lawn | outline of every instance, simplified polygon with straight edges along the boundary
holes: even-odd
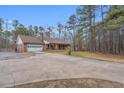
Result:
[[[122,55],[117,55],[109,54],[95,53],[84,51],[73,51],[71,54],[71,56],[82,57],[94,59],[106,61],[115,62],[124,63],[124,56]],[[66,51],[59,50],[61,51],[57,50],[56,51],[50,50],[52,51],[46,51],[49,53],[54,53],[67,55]]]

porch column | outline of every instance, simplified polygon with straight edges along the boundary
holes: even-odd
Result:
[[[51,49],[51,44],[49,44],[49,49]]]
[[[58,44],[55,44],[55,49],[58,50]]]

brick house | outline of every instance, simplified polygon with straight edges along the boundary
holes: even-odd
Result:
[[[67,42],[63,40],[55,38],[45,38],[42,33],[40,37],[39,37],[30,36],[18,35],[16,43],[17,47],[17,52],[33,52],[31,51],[35,52],[39,52],[47,50],[62,50],[66,48],[68,46],[69,46],[71,45]]]

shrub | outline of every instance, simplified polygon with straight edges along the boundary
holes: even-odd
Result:
[[[66,48],[66,51],[68,55],[72,55],[71,54],[73,50],[70,46]]]

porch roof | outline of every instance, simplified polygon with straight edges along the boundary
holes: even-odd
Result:
[[[44,40],[50,43],[59,44],[70,45],[70,43],[61,39],[55,38],[44,38]]]

